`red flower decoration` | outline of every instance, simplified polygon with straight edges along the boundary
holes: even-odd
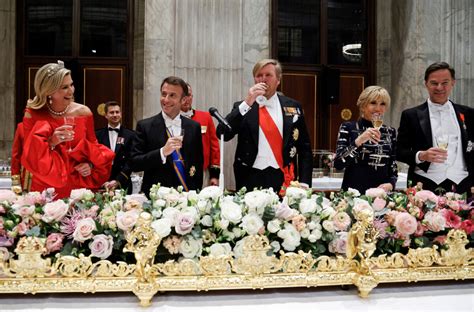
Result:
[[[465,122],[465,118],[463,113],[460,113],[460,118],[463,123]]]

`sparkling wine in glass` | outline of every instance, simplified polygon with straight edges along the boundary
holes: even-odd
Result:
[[[382,127],[383,123],[383,115],[378,113],[374,113],[373,115],[372,113],[372,124],[374,128],[378,130]]]
[[[441,134],[436,136],[436,142],[438,147],[444,150],[446,150],[448,149],[449,137],[447,134]]]
[[[267,101],[266,97],[262,95],[258,95],[260,96],[257,96],[256,101],[259,105],[265,105]]]
[[[70,127],[73,135],[74,132],[76,123],[75,117],[71,116],[65,116],[64,119],[64,125],[66,125]],[[68,148],[68,152],[71,152],[72,150],[71,142],[69,141],[67,142]]]

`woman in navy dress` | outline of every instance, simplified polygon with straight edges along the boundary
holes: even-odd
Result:
[[[353,188],[364,194],[367,189],[377,187],[382,188],[387,192],[392,191],[395,187],[398,175],[396,160],[396,129],[383,125],[375,124],[378,122],[382,123],[383,115],[390,105],[390,97],[386,89],[379,86],[369,86],[361,93],[357,102],[360,112],[360,118],[356,121],[344,122],[340,127],[337,142],[336,154],[334,162],[335,169],[345,169],[342,185],[342,189]]]

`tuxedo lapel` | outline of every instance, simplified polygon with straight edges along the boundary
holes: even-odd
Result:
[[[101,143],[102,144],[106,146],[110,149],[110,142],[109,137],[108,128],[104,128],[104,131],[101,131],[100,134],[100,138],[98,138]]]
[[[423,134],[427,141],[429,146],[433,146],[433,144],[431,126],[429,111],[427,102],[425,102],[423,106],[417,110],[417,113],[420,126],[423,132]]]
[[[247,113],[246,117],[248,121],[247,124],[250,129],[250,132],[252,137],[257,147],[259,142],[258,138],[259,134],[259,105],[256,103],[254,103],[251,108],[249,112]]]

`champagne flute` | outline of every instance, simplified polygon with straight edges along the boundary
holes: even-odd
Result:
[[[446,150],[448,149],[449,137],[447,134],[440,134],[436,136],[436,142],[438,147],[444,150]]]
[[[372,124],[375,129],[380,130],[383,124],[383,115],[378,113],[374,113],[373,115],[372,113]]]
[[[260,96],[257,96],[256,101],[259,105],[265,105],[267,101],[266,97],[262,95],[258,95]]]
[[[75,126],[76,124],[75,117],[71,116],[65,116],[64,119],[64,125],[70,126],[72,133],[74,133]],[[68,152],[70,152],[72,151],[71,142],[69,141],[67,142],[68,148]]]

